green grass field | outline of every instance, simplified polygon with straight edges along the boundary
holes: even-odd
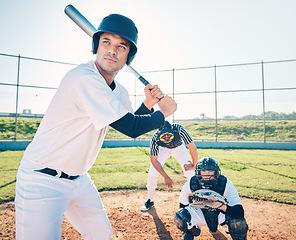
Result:
[[[268,200],[283,203],[292,204],[296,205],[296,151],[272,150],[234,150],[212,149],[198,149],[199,158],[206,156],[212,156],[218,161],[223,174],[231,180],[239,191],[240,196],[250,198]],[[99,191],[125,189],[145,189],[148,171],[150,165],[149,148],[135,147],[129,148],[103,148],[100,153],[94,165],[89,172]],[[0,204],[14,199],[14,190],[15,186],[17,169],[24,151],[2,151],[0,154]],[[186,180],[182,175],[181,168],[175,159],[171,158],[166,162],[165,169],[174,181],[174,191],[179,191]],[[166,190],[162,177],[159,177],[159,190]]]

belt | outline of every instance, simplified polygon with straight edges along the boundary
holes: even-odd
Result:
[[[52,176],[56,176],[58,175],[58,171],[55,170],[50,168],[42,168],[44,169],[35,170],[35,171],[47,174]],[[61,176],[60,174],[59,178],[63,178],[71,180],[73,180],[79,177],[80,175],[75,176],[71,176],[63,172],[61,172]]]

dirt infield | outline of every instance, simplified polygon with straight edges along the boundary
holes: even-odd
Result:
[[[175,192],[157,191],[155,198],[155,207],[150,210],[146,213],[142,213],[139,209],[142,204],[146,201],[146,191],[140,190],[124,191],[102,192],[101,197],[113,229],[112,240],[118,239],[133,240],[150,240],[154,239],[167,240],[177,240],[181,239],[183,234],[176,227],[173,220],[175,212],[178,210],[178,202],[179,192]],[[248,239],[257,240],[263,239],[288,240],[296,239],[296,206],[264,201],[258,201],[244,198],[242,199],[245,210],[246,218],[249,226]],[[7,203],[0,206],[0,239],[15,239],[14,218],[14,203]],[[81,239],[79,234],[65,218],[62,225],[62,239]],[[200,236],[194,239],[201,239],[205,240],[210,239],[231,239],[230,235],[226,233],[226,229],[220,226],[218,228],[221,233],[219,238],[215,238],[211,235],[206,227],[202,227],[202,232]]]

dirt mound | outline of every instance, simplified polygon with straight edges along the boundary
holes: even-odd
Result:
[[[174,223],[174,216],[179,206],[178,202],[179,192],[156,191],[155,200],[155,207],[150,210],[146,213],[142,213],[139,209],[146,200],[147,195],[146,191],[140,190],[133,190],[131,191],[120,191],[102,192],[101,197],[113,229],[112,240],[117,239],[150,240],[154,239],[167,240],[177,240],[181,239],[183,235],[179,229],[177,229]],[[243,205],[245,209],[246,218],[249,226],[248,239],[257,240],[263,239],[288,240],[296,239],[296,221],[295,217],[296,211],[296,206],[264,201],[259,201],[243,198]],[[14,216],[14,203],[7,203],[0,206],[0,239],[15,239]],[[65,218],[62,225],[62,239],[81,239],[79,234]],[[202,227],[201,235],[197,239],[215,239],[209,232],[207,227]],[[218,228],[221,233],[219,239],[231,239],[230,235],[226,233],[227,228],[219,226]]]

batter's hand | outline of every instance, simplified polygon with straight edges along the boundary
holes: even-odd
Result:
[[[190,161],[188,161],[188,164],[184,164],[184,167],[185,171],[191,170],[195,170],[195,168],[192,162]]]
[[[144,101],[145,106],[150,110],[151,110],[154,105],[159,102],[160,99],[164,97],[164,95],[160,89],[157,85],[153,85],[149,84],[145,86],[144,90],[146,98]]]
[[[149,89],[153,97],[158,99],[158,100],[164,97],[164,95],[160,88],[159,89],[158,85],[153,85],[151,89],[151,87]],[[152,86],[150,84],[148,85]]]
[[[177,104],[172,98],[167,95],[165,95],[158,103],[158,105],[160,109],[160,111],[164,114],[165,118],[171,115],[175,112],[177,108]]]

